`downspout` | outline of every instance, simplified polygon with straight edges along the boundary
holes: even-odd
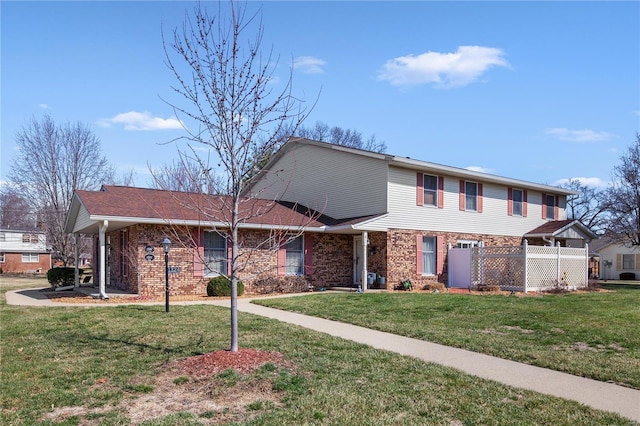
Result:
[[[102,224],[99,224],[99,252],[100,262],[99,297],[102,299],[108,299],[105,289],[106,285],[106,261],[107,263],[106,255],[106,232],[108,228],[108,220],[104,220]]]
[[[362,292],[365,292],[367,287],[368,281],[367,257],[368,235],[368,231],[363,231],[362,236],[362,256],[363,262],[362,271],[362,275],[361,279],[362,283],[361,288],[362,286]]]
[[[555,239],[553,237],[549,238],[542,236],[542,240],[546,242],[548,245],[549,246],[553,247],[555,244]]]

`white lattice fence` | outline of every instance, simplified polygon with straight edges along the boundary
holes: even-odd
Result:
[[[526,291],[540,291],[558,288],[574,289],[584,287],[588,285],[587,273],[588,269],[588,248],[570,248],[562,247],[530,246],[525,243],[523,246],[507,247],[478,247],[473,249],[472,256],[472,286],[498,286],[503,290]]]

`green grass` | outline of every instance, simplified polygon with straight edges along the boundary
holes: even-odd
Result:
[[[614,414],[597,411],[569,401],[512,388],[463,374],[458,371],[371,348],[272,320],[240,313],[240,347],[282,352],[288,361],[286,365],[267,364],[254,373],[223,372],[209,379],[216,389],[211,398],[218,398],[225,393],[251,388],[257,383],[269,383],[278,400],[259,398],[246,402],[241,411],[229,406],[201,412],[177,412],[144,422],[145,426],[174,425],[198,425],[223,415],[227,424],[250,425],[312,424],[317,425],[477,424],[496,425],[546,424],[563,425],[623,425],[632,423]],[[81,424],[126,425],[132,423],[128,413],[117,404],[148,396],[156,386],[155,378],[170,361],[229,347],[229,310],[210,306],[174,306],[168,315],[161,306],[131,306],[100,308],[61,307],[51,308],[14,307],[3,304],[0,308],[1,339],[0,424],[22,425]],[[89,412],[71,416],[57,423],[44,417],[58,407],[90,407]],[[190,386],[180,372],[168,382],[173,386]],[[355,300],[325,297],[325,301],[361,303],[367,299]],[[313,296],[308,302],[325,303]],[[378,301],[376,310],[389,303]]]
[[[478,296],[447,294],[367,293],[318,294],[304,297],[268,299],[255,302],[262,305],[299,312],[483,353],[605,381],[611,381],[631,387],[640,388],[640,299],[640,291],[633,286],[613,284],[615,291],[607,292],[555,295],[540,297],[492,296]]]

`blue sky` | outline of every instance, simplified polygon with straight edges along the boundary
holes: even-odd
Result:
[[[606,185],[615,166],[640,129],[640,2],[254,2],[247,3],[250,10],[262,9],[264,30],[263,49],[280,56],[275,75],[284,81],[293,63],[293,91],[309,105],[318,100],[305,125],[311,126],[317,121],[352,129],[386,142],[388,153],[459,167],[470,167],[503,176],[551,184],[578,177],[593,185]],[[79,121],[88,124],[101,141],[106,157],[121,171],[135,170],[137,186],[149,185],[148,166],[158,167],[175,159],[178,147],[167,142],[182,134],[171,109],[162,99],[176,100],[171,90],[175,78],[166,66],[161,36],[179,25],[196,3],[183,1],[141,2],[1,2],[1,180],[5,180],[15,153],[14,135],[32,118],[50,114],[56,122]],[[218,2],[204,2],[204,6],[217,11]]]

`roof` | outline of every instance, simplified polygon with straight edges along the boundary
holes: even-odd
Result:
[[[568,220],[550,221],[530,231],[524,235],[525,238],[530,237],[552,237],[556,238],[558,237],[562,238],[566,232],[572,229],[588,239],[597,239],[598,236],[577,220],[567,219]]]
[[[100,191],[76,190],[67,217],[66,232],[97,233],[99,225],[105,220],[109,221],[109,229],[113,230],[136,223],[194,225],[215,226],[222,227],[231,221],[232,202],[231,197],[143,188],[104,185]],[[240,228],[321,228],[336,221],[298,205],[288,205],[268,200],[252,198],[242,201],[239,213],[241,220]]]
[[[564,188],[511,178],[450,166],[399,156],[375,152],[297,137],[291,137],[278,151],[254,178],[256,182],[263,174],[272,169],[273,165],[288,152],[300,145],[310,145],[367,157],[387,162],[388,165],[430,173],[454,176],[467,179],[493,183],[520,188],[536,190],[555,194],[570,195],[577,195],[578,192]],[[244,191],[249,191],[250,184]]]

